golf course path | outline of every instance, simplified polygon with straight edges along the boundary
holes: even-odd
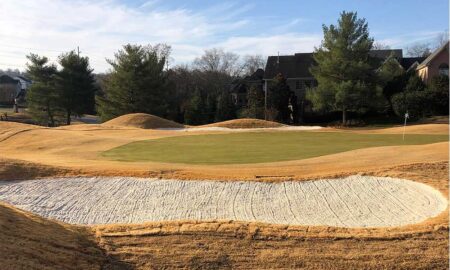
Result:
[[[21,181],[0,181],[0,199],[17,207],[47,217],[74,224],[140,223],[148,221],[184,220],[210,220],[214,219],[264,222],[278,224],[307,225],[322,225],[344,227],[379,227],[398,226],[417,223],[437,215],[446,209],[447,201],[440,192],[427,185],[407,180],[356,175],[340,179],[326,179],[297,182],[291,181],[279,183],[196,181],[144,179],[125,177],[64,178]]]

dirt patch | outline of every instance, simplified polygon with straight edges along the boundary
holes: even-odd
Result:
[[[108,121],[102,124],[104,126],[115,126],[132,127],[146,129],[172,128],[184,128],[184,125],[175,122],[153,115],[141,113],[135,113],[133,114],[129,114],[123,115]]]
[[[206,125],[198,126],[199,127],[217,127],[235,129],[259,128],[271,128],[282,127],[286,126],[286,125],[276,122],[269,121],[258,119],[246,118],[242,118],[244,119],[237,119],[220,122],[215,123]]]

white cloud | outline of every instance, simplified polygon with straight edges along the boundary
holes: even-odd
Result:
[[[248,20],[242,18],[242,14],[256,7],[249,5],[238,6],[237,4],[229,3],[212,6],[196,12],[182,8],[169,10],[155,9],[164,1],[156,0],[145,1],[138,7],[127,6],[117,0],[90,1],[50,0],[37,1],[33,0],[0,0],[0,68],[23,68],[26,62],[25,55],[32,52],[48,56],[54,62],[60,53],[80,47],[83,54],[90,57],[91,64],[98,73],[110,68],[104,58],[112,58],[114,53],[126,43],[153,44],[162,42],[170,44],[173,49],[172,57],[176,63],[186,63],[201,55],[206,48],[218,47],[242,54],[255,54],[272,55],[279,51],[284,54],[300,51],[310,51],[321,41],[318,36],[303,36],[299,34],[280,34],[275,36],[263,35],[234,37],[235,32],[243,29],[249,24]],[[295,19],[289,25],[298,23],[300,19]]]
[[[265,36],[232,37],[221,43],[214,44],[214,47],[221,47],[234,52],[242,54],[251,54],[276,55],[279,51],[280,55],[293,54],[297,52],[309,52],[313,51],[315,46],[319,46],[321,41],[322,36],[320,35],[290,33],[285,34]]]
[[[26,61],[25,55],[32,52],[47,56],[54,61],[60,53],[80,47],[82,54],[89,56],[96,72],[102,72],[110,68],[104,58],[112,58],[115,52],[127,43],[146,44],[167,43],[173,47],[172,57],[176,63],[187,63],[203,53],[204,49],[215,47],[241,54],[260,54],[264,55],[289,54],[297,52],[309,52],[319,45],[323,33],[304,34],[291,31],[306,20],[302,18],[293,18],[287,21],[276,23],[265,25],[253,17],[244,17],[248,13],[253,14],[258,11],[258,7],[250,4],[244,5],[229,2],[206,7],[201,10],[194,11],[186,8],[165,8],[165,2],[161,0],[147,0],[135,6],[125,5],[123,0],[102,0],[98,1],[78,0],[0,0],[0,68],[24,68]],[[394,47],[398,47],[416,41],[429,39],[437,33],[428,32],[402,36],[385,37],[384,42]]]

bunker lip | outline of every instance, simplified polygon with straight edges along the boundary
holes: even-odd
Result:
[[[447,201],[441,193],[428,185],[403,179],[355,175],[346,178],[313,180],[309,181],[288,181],[279,183],[202,181],[165,180],[125,177],[89,177],[59,178],[19,181],[0,181],[0,199],[16,207],[33,212],[39,215],[69,223],[85,225],[139,223],[158,221],[193,220],[205,221],[216,220],[230,220],[288,225],[326,226],[356,228],[394,227],[415,224],[436,216],[447,208]]]

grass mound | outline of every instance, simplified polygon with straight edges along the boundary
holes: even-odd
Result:
[[[153,115],[142,113],[135,113],[123,115],[103,123],[103,125],[110,126],[120,126],[140,128],[146,129],[169,128],[184,128],[184,125]]]
[[[201,126],[202,127],[218,127],[235,129],[244,128],[272,128],[286,126],[280,123],[258,119],[246,118],[242,118],[244,119],[237,119],[220,122],[215,123]]]

